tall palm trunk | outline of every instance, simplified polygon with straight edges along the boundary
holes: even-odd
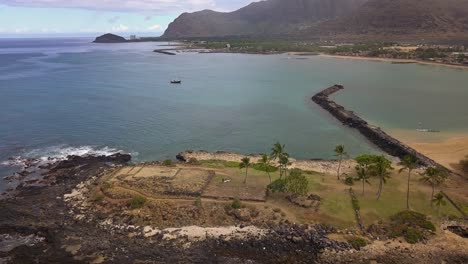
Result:
[[[339,164],[338,168],[337,175],[338,180],[340,180],[340,172],[342,161],[342,155],[340,155]]]
[[[268,177],[269,175],[270,185],[272,182],[271,176],[269,170],[269,166],[268,164],[266,170]]]
[[[246,183],[248,171],[248,168],[246,168],[245,176],[244,181],[244,185]]]
[[[377,200],[380,200],[382,192],[383,186],[383,178],[381,174],[380,176],[379,188],[378,191],[377,196]]]
[[[407,193],[407,210],[411,209],[410,208],[409,202],[410,194],[410,184],[411,174],[411,170],[409,170],[408,177]]]

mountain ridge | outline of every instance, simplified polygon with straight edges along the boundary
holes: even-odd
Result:
[[[250,4],[238,10],[226,13],[209,10],[205,10],[193,13],[184,13],[172,22],[162,37],[170,38],[249,36],[257,37],[274,36],[280,36],[302,38],[318,38],[352,40],[362,38],[385,40],[400,39],[408,40],[443,39],[449,40],[458,38],[468,41],[468,0],[463,0],[268,0]]]

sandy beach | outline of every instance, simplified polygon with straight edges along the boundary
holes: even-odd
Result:
[[[388,132],[395,137],[424,154],[435,160],[441,164],[450,168],[456,171],[460,171],[457,165],[459,161],[465,158],[468,154],[468,134],[458,133],[423,133],[415,131],[399,130],[389,130]]]
[[[387,58],[367,57],[347,56],[337,55],[323,54],[323,53],[318,56],[333,58],[346,59],[357,60],[378,61],[384,62],[403,63],[401,64],[408,63],[412,63],[425,65],[440,66],[448,67],[457,69],[461,69],[468,70],[468,66],[447,64],[435,62],[417,60],[407,59],[393,59]]]

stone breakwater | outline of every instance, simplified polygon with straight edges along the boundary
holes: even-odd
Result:
[[[345,88],[341,85],[334,85],[320,92],[311,98],[312,100],[326,110],[345,125],[356,129],[370,141],[387,153],[393,156],[401,158],[408,155],[413,156],[417,160],[420,165],[425,166],[444,167],[435,161],[417,151],[398,140],[392,137],[379,128],[368,123],[352,111],[346,109],[329,98],[329,96]]]

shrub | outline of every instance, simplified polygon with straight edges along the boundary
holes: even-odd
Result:
[[[147,201],[145,197],[137,196],[131,199],[129,203],[131,209],[137,209],[142,207],[146,202]]]
[[[352,205],[354,210],[358,211],[360,210],[360,206],[359,201],[354,195],[352,198]]]
[[[98,195],[96,195],[93,200],[95,201],[93,202],[100,203],[104,200],[104,197],[105,199],[104,195],[100,194]]]
[[[233,209],[240,209],[244,207],[240,200],[237,198],[232,202],[231,207]]]
[[[173,166],[173,161],[168,159],[169,160],[164,160],[163,163],[164,166],[169,166],[167,167],[172,166]]]
[[[203,207],[202,206],[202,202],[200,197],[197,197],[195,201],[194,202],[194,206],[198,207],[199,208]]]
[[[271,165],[268,165],[268,167],[266,167],[266,165],[261,163],[257,163],[252,166],[255,170],[267,172],[267,168],[268,169],[268,172],[275,172],[279,169],[278,168]]]
[[[308,191],[308,182],[307,178],[303,175],[301,171],[297,170],[292,170],[290,174],[286,179],[286,188],[288,192],[295,194],[302,195],[306,195]]]
[[[267,189],[272,192],[274,193],[278,192],[279,193],[286,192],[286,180],[282,179],[277,179],[267,186]]]
[[[230,168],[239,168],[240,163],[239,162],[231,161],[226,161],[225,163],[224,161],[224,166]]]
[[[427,231],[436,231],[434,224],[427,220],[427,217],[423,214],[417,212],[411,211],[404,211],[390,217],[390,225],[388,229],[388,236],[395,238],[396,237],[403,236],[408,243],[416,243],[424,239]]]
[[[354,178],[352,177],[347,177],[345,180],[345,184],[350,186],[354,185]]]
[[[354,249],[359,250],[363,247],[367,246],[368,244],[367,240],[363,239],[365,238],[357,237],[351,237],[353,238],[348,238],[347,241]]]
[[[403,235],[406,241],[411,244],[415,244],[415,243],[419,242],[424,239],[424,233],[419,230],[415,228],[410,227],[406,227],[408,228],[405,228],[404,233]]]
[[[390,218],[393,224],[401,225],[405,225],[414,227],[418,227],[427,230],[431,231],[435,231],[436,229],[433,223],[429,221],[425,215],[417,212],[411,211],[404,211],[399,213],[398,213]]]
[[[190,158],[188,161],[189,164],[196,165],[200,165],[200,162],[195,158]]]

